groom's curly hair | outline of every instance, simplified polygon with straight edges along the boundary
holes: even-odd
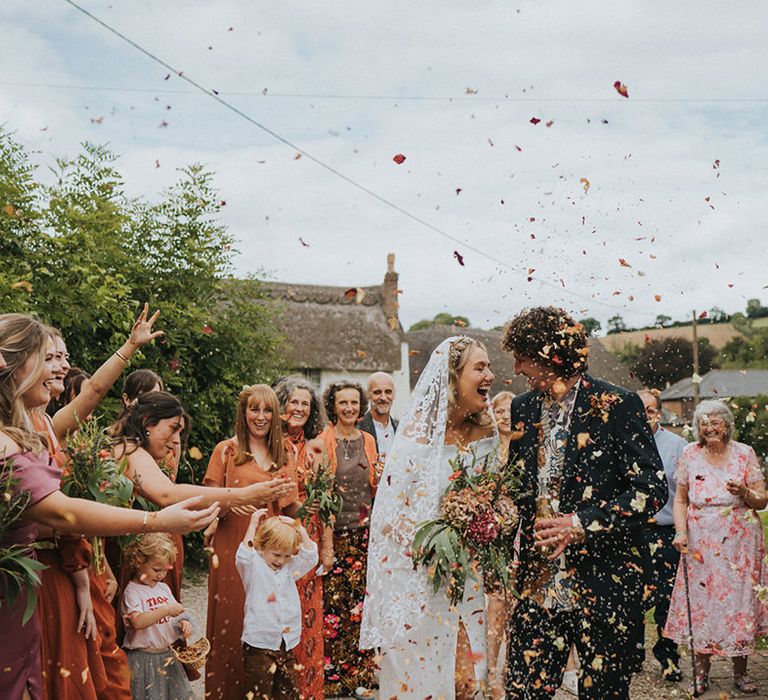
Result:
[[[502,341],[502,348],[508,352],[531,359],[543,366],[550,368],[556,375],[565,379],[586,372],[588,365],[588,352],[587,335],[583,326],[577,322],[563,309],[551,306],[526,309],[510,320],[505,329]]]

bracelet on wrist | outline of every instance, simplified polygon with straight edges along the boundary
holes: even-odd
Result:
[[[118,350],[113,353],[125,363],[128,364],[130,360],[124,354],[119,351],[121,350]]]

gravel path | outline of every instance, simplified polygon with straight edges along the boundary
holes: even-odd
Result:
[[[690,676],[690,663],[687,656],[683,657],[681,665],[686,678],[682,684],[667,683],[662,680],[655,661],[649,651],[643,671],[634,677],[630,695],[633,700],[679,700],[690,697],[686,691]],[[711,673],[712,681],[712,689],[703,696],[704,700],[724,700],[741,697],[768,698],[768,660],[764,652],[758,652],[750,661],[750,671],[761,687],[759,694],[748,696],[735,692],[731,682],[730,666],[727,660],[716,659]],[[184,605],[194,609],[205,624],[207,603],[207,576],[203,575],[190,576],[185,574],[182,598]],[[195,692],[195,700],[204,700],[204,685],[202,679],[192,684]],[[655,629],[647,626],[646,633],[646,648],[650,650],[656,638]],[[554,700],[574,700],[574,696],[559,690]]]

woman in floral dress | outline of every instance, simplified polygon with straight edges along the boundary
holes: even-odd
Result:
[[[707,689],[711,655],[718,654],[733,658],[734,684],[743,693],[755,693],[758,687],[747,674],[747,657],[754,651],[756,638],[768,634],[768,602],[762,592],[768,591],[763,532],[756,510],[763,509],[768,501],[763,475],[752,447],[732,440],[733,418],[727,406],[719,401],[703,401],[696,409],[693,422],[696,442],[685,446],[677,467],[677,487],[674,508],[676,534],[673,545],[686,556],[680,561],[664,635],[682,644],[689,644],[689,634],[684,565],[687,559],[688,582],[697,673],[693,690],[700,694]]]

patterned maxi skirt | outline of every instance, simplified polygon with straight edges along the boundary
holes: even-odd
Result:
[[[294,650],[297,662],[302,668],[298,674],[298,689],[302,700],[324,700],[324,646],[323,623],[323,578],[316,576],[316,567],[296,582],[302,610],[302,630],[300,642]],[[308,533],[313,541],[320,547],[322,527],[318,516],[313,516],[307,526]]]
[[[325,692],[327,696],[352,695],[357,687],[373,688],[377,686],[375,654],[374,650],[360,650],[359,645],[360,627],[366,584],[366,570],[368,543],[368,528],[360,528],[352,530],[334,533],[335,566],[324,579],[323,590],[325,645]]]

